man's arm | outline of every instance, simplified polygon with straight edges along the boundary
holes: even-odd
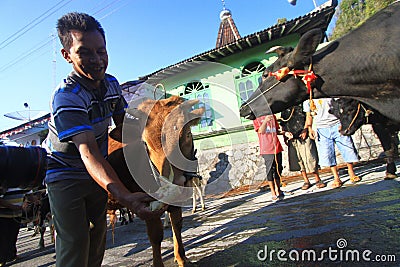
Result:
[[[308,131],[310,138],[315,140],[317,136],[316,137],[316,132],[312,129],[313,119],[313,117],[312,117],[310,112],[306,112],[306,119],[304,128],[307,128],[308,130]]]
[[[163,211],[157,212],[151,212],[148,208],[148,203],[155,200],[143,192],[132,193],[127,189],[119,179],[115,171],[103,156],[99,149],[93,132],[87,131],[73,136],[72,139],[79,151],[83,162],[87,170],[93,179],[104,189],[110,193],[123,205],[133,210],[140,218],[145,219],[161,215]]]

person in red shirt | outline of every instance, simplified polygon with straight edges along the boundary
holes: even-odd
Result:
[[[280,187],[281,182],[282,162],[282,153],[283,149],[281,144],[277,136],[280,130],[279,125],[275,116],[276,115],[267,115],[256,118],[253,122],[254,128],[258,135],[260,150],[260,154],[264,159],[266,167],[267,173],[267,180],[271,191],[272,197],[272,201],[277,201],[285,196],[283,194]]]

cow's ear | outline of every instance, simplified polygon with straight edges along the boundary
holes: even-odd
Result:
[[[300,39],[289,60],[288,65],[289,68],[298,67],[302,67],[309,63],[310,58],[315,52],[322,39],[323,35],[321,29],[314,29],[305,33]]]

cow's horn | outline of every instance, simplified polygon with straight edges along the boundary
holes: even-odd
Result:
[[[283,46],[274,46],[270,48],[264,53],[266,54],[270,53],[274,53],[278,51],[276,50],[283,49]]]

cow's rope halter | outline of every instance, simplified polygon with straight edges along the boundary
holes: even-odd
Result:
[[[291,112],[289,116],[287,116],[289,117],[285,119],[281,117],[280,120],[284,122],[286,122],[290,120],[294,113],[294,111],[295,107],[293,106],[291,110]]]
[[[351,122],[347,128],[346,127],[345,131],[348,132],[355,122],[360,112],[360,110],[362,107],[365,112],[366,122],[368,124],[369,115],[374,113],[372,112],[374,111],[365,108],[361,103],[358,103],[357,110],[357,111]]]
[[[269,72],[268,76],[272,76],[276,78],[278,81],[278,83],[282,81],[280,80],[288,75],[292,75],[296,78],[298,77],[302,77],[302,82],[306,85],[307,89],[307,93],[309,94],[310,106],[310,110],[313,112],[316,108],[316,107],[313,101],[312,94],[312,88],[311,84],[317,79],[317,77],[313,71],[312,68],[312,63],[310,63],[308,70],[290,70],[289,67],[284,67],[274,72]],[[278,84],[274,84],[274,85],[267,89],[267,91],[268,91],[277,85]]]

